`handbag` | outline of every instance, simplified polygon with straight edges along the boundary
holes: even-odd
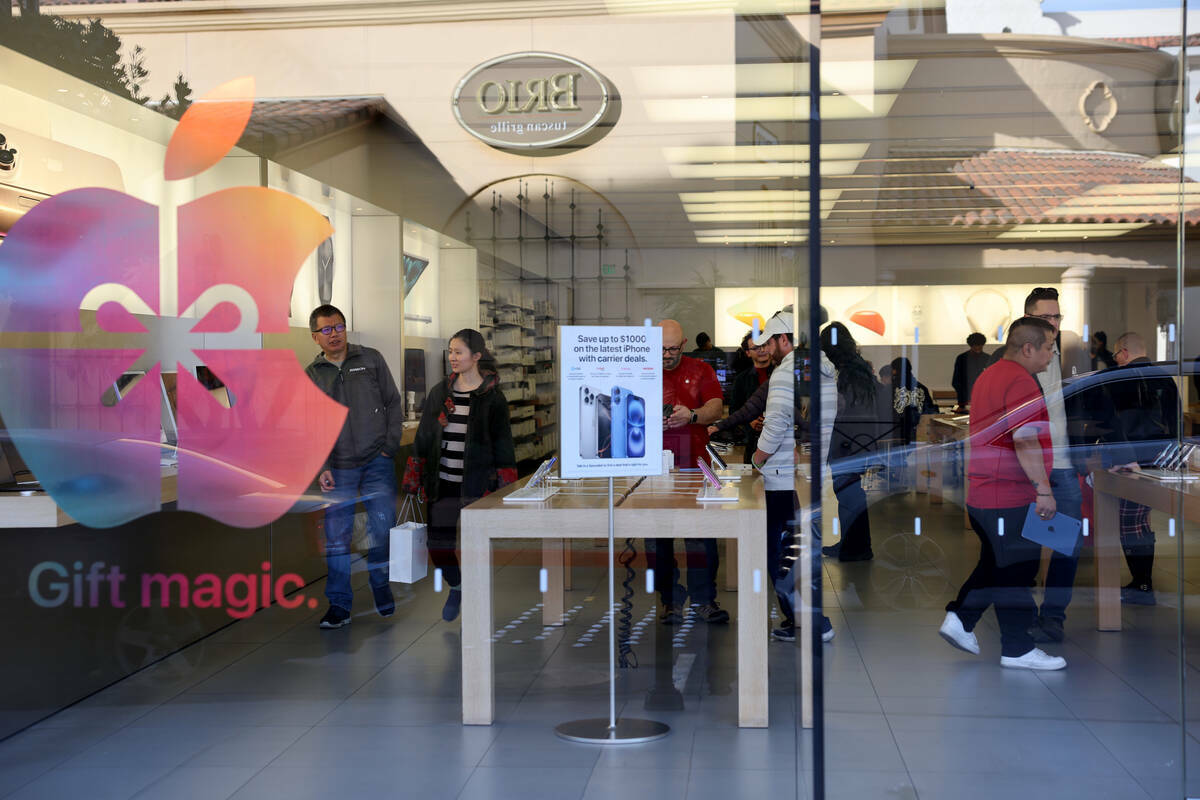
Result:
[[[427,529],[420,503],[412,494],[406,494],[396,524],[389,532],[389,580],[393,582],[414,583],[425,577],[428,571],[427,540]]]
[[[408,456],[401,484],[402,490],[409,495],[414,496],[423,503],[425,499],[424,478],[426,458],[417,456]]]

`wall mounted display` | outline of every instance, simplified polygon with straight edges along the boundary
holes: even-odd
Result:
[[[822,303],[831,319],[847,324],[856,340],[863,345],[899,345],[906,344],[961,345],[972,332],[984,333],[990,343],[1002,342],[1010,322],[1023,314],[1023,302],[1033,285],[1026,284],[981,286],[977,285],[824,287],[821,291]]]
[[[795,287],[733,287],[714,289],[715,318],[713,335],[716,346],[737,346],[747,331],[753,328],[756,320],[761,330],[769,318],[788,304],[796,307],[798,291]]]

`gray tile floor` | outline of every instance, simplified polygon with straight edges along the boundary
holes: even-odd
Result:
[[[305,798],[358,797],[675,800],[742,797],[807,798],[813,793],[812,732],[797,728],[797,648],[771,644],[771,728],[755,730],[736,728],[735,626],[662,628],[653,622],[652,599],[635,580],[636,670],[621,670],[618,686],[619,713],[665,720],[673,729],[668,739],[642,746],[599,748],[560,741],[551,731],[558,722],[607,714],[603,571],[592,543],[580,543],[567,627],[547,631],[541,627],[535,549],[498,554],[496,674],[497,724],[464,728],[460,720],[459,625],[442,623],[430,581],[400,592],[398,614],[384,621],[372,611],[368,593],[360,590],[353,626],[335,632],[315,629],[321,611],[269,609],[0,743],[0,798]],[[1157,608],[1125,608],[1122,634],[1095,632],[1092,593],[1081,588],[1072,603],[1065,644],[1047,648],[1068,658],[1068,670],[1044,675],[1000,670],[998,632],[990,614],[978,630],[984,654],[976,658],[947,647],[936,635],[942,608],[972,565],[978,549],[956,506],[930,506],[922,495],[886,497],[871,509],[877,558],[869,564],[826,564],[826,598],[838,637],[823,649],[826,798],[921,798],[925,800],[1184,798],[1183,762],[1200,765],[1198,648],[1185,638],[1183,687],[1190,729],[1182,728],[1178,594],[1161,593]],[[1200,593],[1189,561],[1178,558],[1178,539],[1161,537],[1156,581],[1161,588],[1183,584],[1189,606]],[[1080,582],[1090,582],[1091,562],[1085,555]],[[922,518],[922,537],[912,535],[916,515]],[[1185,782],[1200,797],[1200,777]]]

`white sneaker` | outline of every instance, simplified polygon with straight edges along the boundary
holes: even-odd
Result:
[[[1064,658],[1049,655],[1037,647],[1018,657],[1001,657],[1000,661],[1001,667],[1036,670],[1059,670],[1065,668],[1067,663]]]
[[[948,611],[938,633],[950,644],[956,648],[975,655],[980,654],[980,649],[976,635],[972,632],[966,631],[956,613],[952,611]]]

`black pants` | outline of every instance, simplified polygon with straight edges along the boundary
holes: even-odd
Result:
[[[839,556],[842,560],[872,552],[871,536],[866,495],[861,483],[861,474],[857,473],[835,474],[833,480],[833,488],[837,498],[839,527],[841,532],[841,544]]]
[[[982,509],[968,506],[970,521],[981,545],[979,561],[956,597],[945,609],[957,613],[966,631],[972,631],[990,604],[994,608],[1001,632],[1002,656],[1020,657],[1034,648],[1034,643],[1028,632],[1036,617],[1037,607],[1030,588],[1040,566],[1041,546],[1022,538],[1020,533],[1029,506],[1001,509]]]
[[[766,504],[767,546],[767,571],[773,585],[785,626],[795,626],[792,596],[794,577],[790,572],[783,569],[782,549],[794,542],[793,527],[796,523],[799,501],[795,491],[782,490],[765,492]]]
[[[437,500],[430,504],[428,523],[427,546],[431,561],[434,567],[442,570],[443,580],[453,588],[461,585],[461,573],[456,551],[458,538],[458,525],[462,508],[472,501],[461,496],[462,484],[442,480],[439,485],[439,495]]]
[[[679,571],[674,551],[674,539],[656,538],[645,540],[648,564],[654,571],[654,587],[664,604],[681,604],[690,596],[690,601],[703,605],[716,599],[716,577],[719,564],[719,554],[716,539],[684,539],[688,586],[686,590],[679,584]]]

